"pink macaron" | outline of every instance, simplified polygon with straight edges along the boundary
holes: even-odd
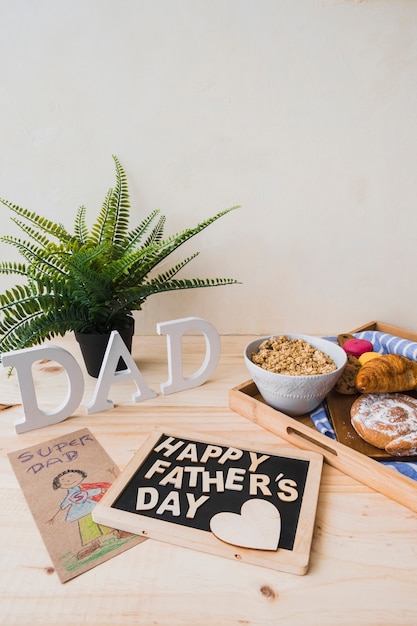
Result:
[[[353,338],[348,340],[343,344],[343,348],[347,354],[351,354],[353,356],[358,358],[362,354],[366,352],[373,352],[373,346],[371,342],[367,340]]]

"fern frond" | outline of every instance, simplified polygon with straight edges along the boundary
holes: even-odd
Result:
[[[164,282],[160,282],[159,280],[153,280],[144,286],[144,291],[148,291],[148,294],[165,292],[169,291],[210,287],[223,286],[234,284],[239,284],[238,281],[232,278],[209,278],[205,279],[195,278],[185,278],[183,279],[176,279]]]
[[[158,246],[158,250],[153,250],[136,275],[137,280],[143,280],[154,268],[182,245],[196,235],[202,231],[214,222],[226,214],[240,207],[234,206],[220,212],[198,224],[193,228],[187,229],[179,233],[175,234],[160,242]]]
[[[125,259],[125,265],[122,264],[122,260],[118,262],[119,270],[114,272],[113,281],[118,284],[118,290],[121,294],[127,286],[126,283],[134,286],[135,282],[140,285],[142,281],[136,281],[136,274],[137,272],[141,273],[141,265],[139,256],[131,255],[131,257]],[[172,279],[177,273],[197,256],[199,255],[199,252],[195,252],[194,254],[177,264],[172,268],[157,276],[154,280],[161,282]],[[142,255],[143,258],[143,251],[141,251]]]
[[[5,235],[7,236],[0,237],[0,241],[7,243],[14,246],[23,257],[30,263],[31,263],[37,260],[41,257],[42,250],[36,245],[16,237]]]
[[[59,224],[40,216],[36,213],[23,208],[5,199],[0,198],[0,202],[21,217],[31,223],[46,234],[54,236],[63,243],[68,242],[71,238],[71,234],[64,228],[62,224]]]
[[[27,271],[27,275],[28,279],[33,279],[37,274],[46,277],[58,277],[66,274],[65,261],[69,254],[68,250],[76,249],[76,242],[61,246],[51,243],[48,249],[42,249],[35,245],[17,238],[4,236],[0,240],[13,245],[28,262]]]
[[[95,244],[106,243],[112,246],[112,256],[123,243],[125,238],[128,233],[130,208],[127,178],[124,170],[116,156],[112,155],[115,165],[116,179],[116,183],[115,187],[108,190],[107,194],[98,217],[91,230],[91,242]]]
[[[73,248],[68,255],[64,258],[66,271],[70,275],[74,272],[74,276],[77,280],[83,276],[85,270],[89,270],[96,275],[99,280],[99,275],[105,276],[108,271],[109,264],[111,263],[110,259],[111,255],[111,248],[107,243],[103,243],[96,245],[84,244],[77,249]],[[57,256],[59,260],[59,252]]]
[[[100,211],[94,223],[91,228],[89,237],[87,243],[90,243],[92,245],[98,245],[102,243],[105,239],[105,234],[107,221],[111,218],[110,200],[113,192],[113,190],[109,189],[104,200]]]
[[[68,331],[81,330],[86,324],[86,318],[88,311],[84,310],[77,306],[73,305],[64,309],[58,309],[38,310],[29,315],[16,318],[5,318],[1,325],[2,332],[0,338],[0,361],[1,359],[1,353],[30,347],[38,344],[47,339],[51,339],[57,335],[62,336]]]
[[[172,253],[172,249],[177,249],[181,245],[205,229],[220,218],[232,211],[241,208],[237,205],[235,205],[219,212],[213,216],[202,221],[193,228],[186,229],[167,238],[164,243],[168,254]]]
[[[165,292],[191,289],[223,286],[235,284],[239,284],[237,280],[230,278],[222,278],[204,279],[194,278],[190,279],[176,279],[164,282],[154,279],[143,285],[141,285],[137,288],[128,289],[123,293],[124,297],[123,302],[119,304],[120,309],[129,310],[133,309],[140,310],[146,299],[152,295]]]
[[[80,243],[84,244],[87,240],[88,236],[88,229],[86,223],[86,206],[80,206],[77,211],[74,227],[74,233]]]
[[[159,213],[159,210],[156,209],[149,214],[136,228],[129,232],[124,241],[122,245],[127,253],[128,253],[137,247],[140,243],[142,239],[151,226],[153,221]]]
[[[52,281],[47,279],[40,282],[32,281],[31,285],[18,285],[8,290],[4,294],[0,294],[0,353],[31,346],[56,335],[62,335],[71,330],[77,330],[85,327],[89,317],[89,307],[80,305],[74,298],[72,282]]]
[[[43,286],[36,292],[33,291],[32,287],[18,285],[0,295],[0,310],[2,313],[0,324],[0,353],[10,349],[16,349],[15,340],[17,336],[21,337],[22,327],[31,325],[36,317],[42,314],[44,309],[49,310],[54,310],[53,299],[49,294],[45,295]],[[26,347],[24,343],[19,347]]]
[[[143,281],[141,274],[142,267],[148,259],[151,256],[158,251],[158,247],[155,243],[154,247],[144,248],[142,247],[133,252],[124,254],[120,258],[110,262],[107,266],[107,270],[112,276],[112,283],[119,286],[118,291],[121,291],[122,287],[122,282],[133,285]]]
[[[0,265],[0,273],[8,275],[12,274],[26,276],[28,271],[26,264],[15,262],[2,262]]]
[[[47,248],[51,243],[50,238],[43,234],[39,231],[15,218],[10,219],[35,242],[35,243],[44,248]]]
[[[161,274],[157,276],[154,280],[160,283],[167,281],[169,281],[185,267],[189,263],[195,258],[199,255],[199,252],[195,252],[194,254],[188,257],[168,270]]]
[[[122,245],[124,239],[129,230],[129,220],[130,208],[128,187],[126,174],[120,162],[114,154],[113,159],[115,164],[116,176],[116,184],[110,198],[110,206],[112,219],[108,221],[107,225],[106,240],[116,246]]]
[[[163,239],[164,229],[166,221],[166,216],[162,215],[153,229],[149,236],[144,243],[144,247],[149,247],[156,243],[160,243]]]
[[[15,285],[2,294],[0,294],[0,311],[4,314],[9,317],[13,316],[24,308],[26,314],[30,315],[43,307],[50,308],[54,306],[54,300],[57,287],[61,290],[62,286],[47,279],[41,282],[33,280],[30,285]]]

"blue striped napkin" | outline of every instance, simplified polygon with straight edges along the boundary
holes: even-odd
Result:
[[[368,340],[373,344],[374,351],[383,354],[389,353],[402,355],[413,360],[417,361],[417,343],[410,341],[385,333],[378,331],[362,331],[353,335],[357,338]],[[331,423],[327,405],[324,400],[310,415],[311,419],[319,432],[331,438],[337,440]],[[384,464],[394,468],[401,473],[410,478],[417,480],[417,462],[395,461],[397,462],[383,462]],[[332,341],[337,342],[337,337],[325,337],[325,339]]]

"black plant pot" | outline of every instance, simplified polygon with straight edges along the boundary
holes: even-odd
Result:
[[[104,356],[111,333],[104,334],[96,333],[83,333],[75,331],[75,338],[79,344],[88,374],[94,378],[98,378]],[[131,353],[132,345],[132,340],[134,332],[134,320],[132,319],[131,325],[127,328],[121,329],[117,329],[127,348]],[[126,369],[126,365],[121,357],[117,367],[117,372]]]

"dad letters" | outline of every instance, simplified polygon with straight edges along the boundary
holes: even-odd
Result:
[[[65,349],[52,345],[47,345],[5,353],[2,358],[3,366],[16,368],[23,409],[23,418],[15,422],[16,433],[21,433],[63,421],[75,411],[81,402],[84,391],[84,381],[82,371],[74,357]],[[167,335],[168,373],[168,380],[161,384],[161,391],[164,395],[202,385],[213,373],[217,366],[220,356],[220,338],[215,328],[203,319],[190,317],[157,324],[157,333]],[[108,396],[111,385],[129,379],[134,381],[137,390],[132,396],[134,403],[155,397],[157,393],[148,387],[142,375],[117,331],[112,331],[92,399],[86,406],[88,414],[111,409],[115,406]],[[38,406],[32,374],[33,362],[47,358],[58,363],[65,369],[68,387],[65,400],[52,411],[43,411]],[[200,331],[205,337],[206,352],[203,365],[192,375],[184,379],[182,372],[182,336],[188,331]],[[125,363],[127,369],[117,372],[117,365],[121,357]]]

